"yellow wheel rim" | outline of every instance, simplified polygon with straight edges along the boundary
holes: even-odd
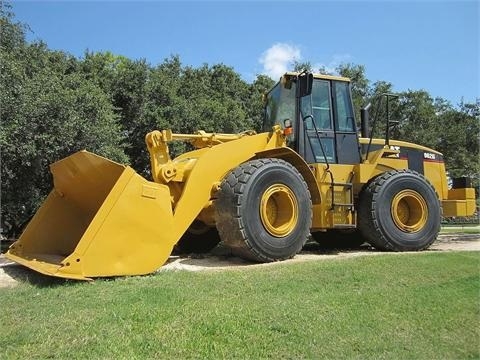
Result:
[[[399,192],[393,199],[391,207],[391,215],[396,226],[402,231],[411,233],[420,231],[426,225],[428,216],[428,208],[425,199],[420,194],[415,191],[407,189]]]
[[[261,220],[266,230],[274,237],[284,237],[290,234],[294,229],[298,221],[298,204],[295,196],[291,189],[284,185],[276,184],[269,187],[262,195],[260,205],[260,214]]]

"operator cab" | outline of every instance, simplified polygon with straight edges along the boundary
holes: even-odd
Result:
[[[357,131],[350,91],[350,81],[346,78],[323,75],[288,73],[266,94],[266,101],[264,123],[264,131],[270,131],[275,124],[279,124],[282,128],[292,126],[293,130],[288,140],[288,146],[301,155],[307,163],[323,163],[356,164],[360,163],[360,154]]]

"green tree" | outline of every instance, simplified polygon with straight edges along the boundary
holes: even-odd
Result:
[[[398,105],[394,113],[394,118],[399,121],[396,131],[396,138],[431,147],[435,147],[438,138],[436,122],[437,120],[435,107],[433,98],[426,91],[422,90],[413,91],[412,89],[399,94]]]
[[[181,87],[178,94],[184,102],[185,108],[180,131],[189,133],[200,129],[213,132],[236,132],[251,128],[252,124],[247,117],[247,101],[249,94],[248,86],[232,68],[221,64],[212,66],[204,65],[199,68],[185,67],[181,77]]]
[[[344,77],[350,78],[351,82],[351,87],[352,99],[355,110],[356,119],[360,120],[360,110],[363,106],[367,105],[370,99],[370,90],[369,85],[370,81],[366,77],[365,70],[365,66],[348,63],[346,64],[340,64],[336,69],[339,74]]]
[[[149,155],[144,143],[145,135],[149,132],[156,129],[172,129],[178,132],[180,128],[185,106],[184,102],[179,95],[181,84],[181,77],[183,70],[181,62],[178,56],[172,56],[161,63],[154,68],[150,68],[145,86],[145,93],[144,102],[140,116],[130,121],[128,125],[124,124],[125,128],[129,135],[129,146],[127,150],[133,167],[141,174],[148,178],[150,175],[150,168]],[[185,148],[182,144],[175,144],[171,151],[173,156]]]
[[[141,116],[143,108],[150,68],[144,59],[136,60],[132,60],[120,55],[115,55],[108,51],[98,53],[86,52],[84,58],[80,63],[79,69],[84,74],[86,78],[98,85],[110,98],[117,114],[124,129],[128,129],[130,123]]]
[[[249,87],[249,95],[246,101],[247,112],[247,116],[250,120],[255,131],[260,132],[268,129],[263,129],[264,106],[263,95],[267,93],[274,85],[275,83],[270,77],[263,75],[258,75],[253,83]]]
[[[145,109],[148,99],[148,88],[152,70],[145,60],[131,60],[123,56],[115,55],[108,51],[99,53],[86,52],[83,59],[79,65],[79,71],[91,82],[97,85],[108,97],[113,107],[114,112],[122,128],[122,132],[125,136],[124,140],[125,152],[132,167],[146,176],[146,167],[149,163],[144,141],[145,133],[153,129],[147,130],[143,125]],[[140,157],[147,156],[146,160]]]
[[[14,14],[12,11],[12,8],[10,4],[2,0],[0,0],[0,40],[2,51],[11,51],[25,45],[25,35],[28,28],[26,24],[15,21]]]
[[[441,110],[437,108],[437,116],[435,148],[443,153],[446,161],[447,169],[451,177],[460,177],[465,176],[473,178],[477,187],[479,184],[480,164],[479,160],[480,124],[480,99],[475,103],[463,103],[457,108],[449,107],[445,108],[444,103]]]
[[[118,161],[127,161],[121,146],[122,137],[121,129],[113,110],[110,100],[102,90],[76,71],[78,64],[76,58],[59,51],[51,51],[42,42],[29,44],[25,41],[23,28],[12,21],[11,15],[6,14],[3,8],[1,21],[17,38],[13,42],[11,37],[1,37],[0,50],[0,87],[1,121],[0,134],[1,160],[1,201],[2,228],[8,236],[16,236],[24,223],[28,220],[51,189],[52,183],[47,165],[84,148]]]
[[[315,72],[311,63],[311,62],[308,61],[302,62],[296,60],[293,64],[293,71],[298,72],[306,71],[307,72]]]

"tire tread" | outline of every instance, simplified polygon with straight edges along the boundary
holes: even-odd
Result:
[[[436,194],[435,190],[431,183],[422,175],[410,169],[402,169],[400,170],[395,170],[384,173],[371,180],[362,191],[360,195],[358,211],[359,224],[359,228],[363,234],[373,246],[379,250],[392,251],[405,251],[406,249],[396,244],[385,236],[380,229],[379,220],[375,211],[378,202],[383,200],[379,196],[380,190],[388,180],[395,176],[410,175],[418,177]],[[420,247],[416,248],[415,251],[425,250],[434,242],[436,237],[432,237],[429,242]],[[441,204],[437,197],[438,204],[441,214]],[[437,234],[440,229],[440,221],[439,224]]]
[[[294,254],[279,258],[273,258],[257,250],[252,244],[245,230],[245,226],[241,208],[243,199],[245,195],[245,190],[250,177],[262,168],[271,164],[278,164],[291,170],[296,174],[301,181],[303,187],[308,196],[309,205],[311,209],[311,200],[309,191],[306,183],[296,168],[289,163],[283,160],[275,158],[263,158],[250,161],[241,165],[228,174],[222,183],[220,189],[221,194],[216,202],[217,226],[220,237],[225,245],[231,248],[233,254],[240,257],[258,262],[271,262],[281,260],[285,260],[292,257],[301,250],[308,238],[309,232],[309,228],[302,234],[303,240],[298,242],[297,248]],[[222,222],[217,220],[222,218]]]

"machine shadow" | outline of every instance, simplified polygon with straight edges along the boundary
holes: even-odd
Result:
[[[7,276],[8,276],[18,283],[27,283],[36,287],[40,288],[62,286],[67,285],[73,283],[71,280],[55,277],[44,275],[28,268],[18,264],[13,263],[11,264],[6,264],[1,267]]]

